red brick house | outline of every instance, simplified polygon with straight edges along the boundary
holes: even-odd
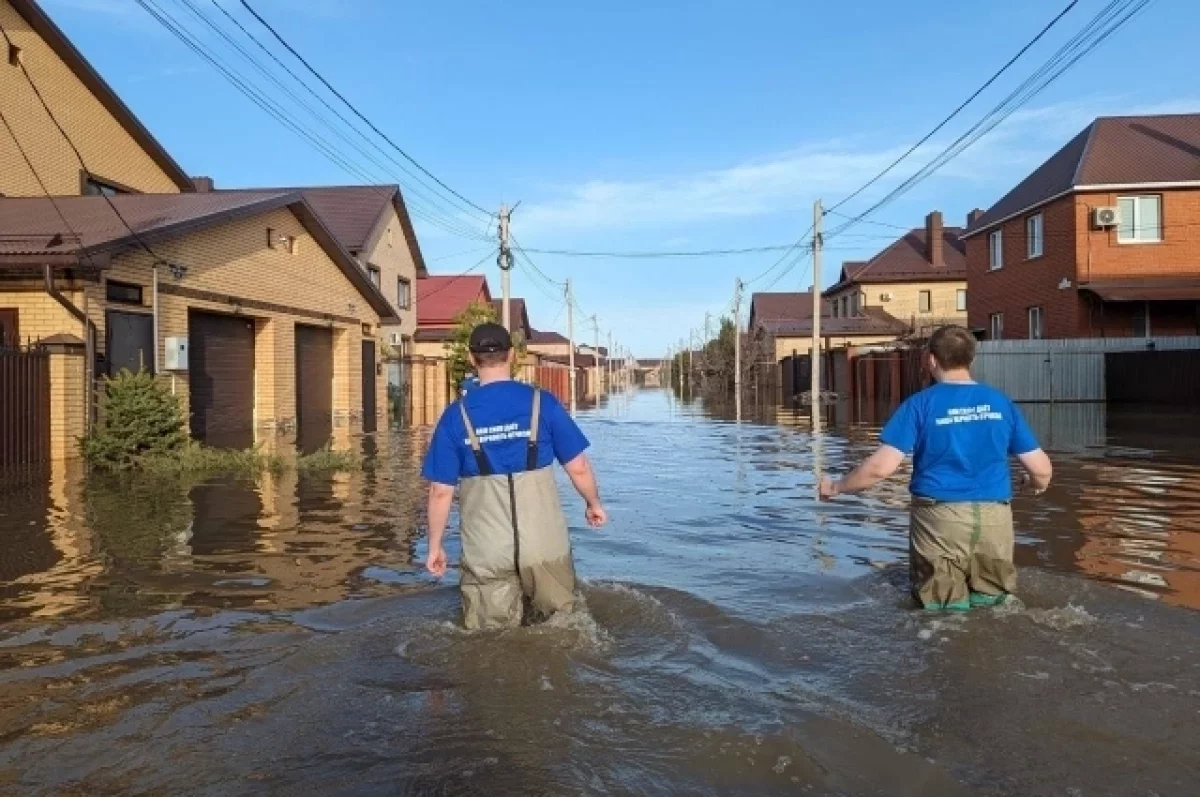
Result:
[[[1200,335],[1200,114],[1181,115],[1099,118],[985,212],[973,212],[964,238],[967,254],[969,324],[990,339]]]

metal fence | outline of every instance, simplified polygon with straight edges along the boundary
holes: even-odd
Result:
[[[21,349],[0,347],[0,471],[46,464],[50,457],[50,372],[48,351],[39,347]]]
[[[1043,340],[1013,340],[987,341],[980,343],[973,371],[975,378],[1000,389],[1017,402],[1086,402],[1107,400],[1106,373],[1106,354],[1117,352],[1200,350],[1200,337],[1186,337]]]

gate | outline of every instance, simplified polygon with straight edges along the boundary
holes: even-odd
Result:
[[[38,346],[24,349],[0,347],[0,471],[45,464],[50,460],[50,372],[48,352]]]

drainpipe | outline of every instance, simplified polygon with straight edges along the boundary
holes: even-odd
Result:
[[[85,310],[81,310],[55,287],[51,265],[46,264],[42,268],[46,292],[53,298],[71,315],[84,325],[85,336],[85,362],[84,366],[85,386],[85,430],[90,431],[92,423],[92,416],[94,380],[94,365],[96,332],[94,324]],[[86,307],[87,296],[85,291],[84,298]]]
[[[153,356],[153,371],[156,377],[160,372],[159,318],[159,265],[156,260],[152,268],[152,324]]]

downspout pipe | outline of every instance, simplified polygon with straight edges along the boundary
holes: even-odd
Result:
[[[94,372],[96,333],[96,328],[89,316],[59,291],[55,285],[51,266],[47,264],[42,267],[46,291],[55,300],[71,315],[84,325],[85,333],[85,362],[84,366],[85,386],[85,429],[90,431],[92,423],[92,408],[94,404]]]

